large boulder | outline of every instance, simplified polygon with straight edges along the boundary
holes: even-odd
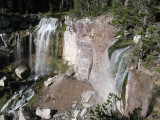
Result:
[[[3,87],[5,86],[7,81],[7,77],[5,76],[1,79],[0,80],[0,86],[4,86]]]
[[[48,108],[44,108],[40,109],[42,108],[37,108],[36,111],[36,115],[42,118],[43,119],[50,119],[54,116],[53,115],[56,111]]]
[[[18,120],[37,120],[37,118],[33,111],[26,107],[22,108],[21,108],[18,114]]]
[[[15,70],[16,75],[21,79],[27,79],[25,78],[29,77],[30,73],[30,70],[28,66],[26,65],[22,65],[17,68]]]

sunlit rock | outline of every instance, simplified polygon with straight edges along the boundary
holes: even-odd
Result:
[[[0,86],[5,86],[7,81],[7,77],[5,76],[1,79],[0,80]]]
[[[21,79],[25,79],[25,78],[29,77],[30,73],[30,71],[29,67],[25,65],[22,65],[17,68],[15,70],[16,75]]]

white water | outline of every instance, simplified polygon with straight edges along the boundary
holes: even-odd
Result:
[[[29,38],[29,65],[32,72],[32,33],[30,31]]]
[[[15,113],[15,111],[24,106],[27,105],[27,104],[31,99],[34,95],[34,90],[31,88],[35,85],[33,83],[33,85],[29,87],[27,86],[23,87],[25,86],[21,86],[19,92],[14,94],[10,99],[9,101],[8,99],[8,103],[7,101],[4,106],[1,108],[0,112],[7,111],[7,113]],[[10,105],[11,103],[11,107]]]
[[[111,61],[110,59],[111,63],[111,72],[114,78],[114,81],[116,81],[116,87],[118,92],[120,97],[121,97],[120,94],[121,95],[123,83],[125,79],[127,74],[128,74],[128,70],[129,71],[127,66],[125,62],[125,53],[129,48],[130,50],[130,47],[126,47],[126,48],[119,49],[114,51],[114,52],[111,56]]]
[[[35,69],[35,73],[38,74],[43,74],[50,71],[49,65],[48,65],[50,61],[49,62],[49,57],[53,56],[54,55],[50,54],[50,50],[49,52],[50,47],[54,47],[50,45],[52,44],[50,43],[54,41],[55,32],[58,25],[58,19],[54,18],[42,18],[36,29],[37,32],[35,41],[36,43],[36,56]]]
[[[5,48],[7,47],[6,41],[5,38],[6,34],[5,33],[1,33],[3,34],[0,34],[0,36]]]
[[[15,61],[18,61],[18,63],[22,63],[21,62],[23,51],[24,47],[23,49],[23,42],[22,31],[19,35],[19,33],[15,33],[18,35],[15,35],[15,45],[16,43],[15,47],[16,45],[15,50]]]

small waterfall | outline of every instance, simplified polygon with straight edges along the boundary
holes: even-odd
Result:
[[[29,65],[31,69],[32,72],[32,33],[30,31],[29,38]]]
[[[35,69],[35,73],[38,74],[44,74],[45,72],[49,72],[51,70],[49,66],[49,64],[53,62],[53,57],[52,50],[54,49],[52,49],[55,36],[55,32],[58,25],[58,19],[54,18],[42,18],[36,29],[36,31],[37,31],[35,40],[36,44],[36,56]]]
[[[114,51],[112,55],[111,56],[111,60],[110,58],[111,64],[111,68],[112,74],[114,78],[114,79],[116,82],[116,87],[119,94],[120,95],[121,95],[123,83],[125,79],[127,74],[128,74],[128,70],[129,71],[127,66],[125,62],[125,53],[129,48],[130,50],[130,47],[126,47],[126,48],[119,49]]]
[[[20,33],[17,32],[15,36],[15,45],[16,43],[15,50],[15,61],[17,61],[20,65],[21,61],[23,52],[23,42],[22,44],[23,40],[22,32]]]
[[[5,38],[6,34],[5,33],[1,33],[3,34],[0,34],[0,37],[3,43],[5,48],[7,47],[6,41]]]

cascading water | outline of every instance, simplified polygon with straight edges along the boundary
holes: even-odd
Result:
[[[121,94],[122,90],[123,83],[125,78],[128,73],[128,68],[125,62],[125,54],[126,50],[130,49],[130,47],[126,47],[126,48],[119,49],[114,51],[114,52],[111,57],[110,62],[111,60],[111,72],[114,78],[114,81],[116,81],[116,87],[119,94]]]
[[[8,113],[13,113],[14,115],[15,111],[17,111],[22,107],[26,105],[27,105],[30,100],[34,95],[34,91],[33,88],[36,84],[36,80],[37,76],[42,75],[46,73],[50,72],[52,66],[49,65],[54,63],[54,60],[57,60],[58,48],[59,43],[58,41],[58,37],[59,29],[58,29],[56,34],[56,30],[58,26],[58,19],[54,18],[42,18],[40,22],[36,28],[34,32],[35,33],[36,33],[34,41],[36,45],[36,51],[35,70],[35,75],[31,75],[28,79],[28,81],[30,81],[34,79],[33,84],[28,86],[29,85],[23,85],[19,86],[19,91],[15,92],[11,98],[6,102],[0,110],[0,113],[5,111]],[[15,46],[14,50],[15,54],[15,62],[19,64],[22,63],[22,59],[26,57],[27,56],[23,56],[23,54],[29,55],[29,65],[32,70],[33,67],[34,69],[32,60],[34,60],[32,56],[33,46],[33,35],[30,31],[29,36],[28,48],[26,45],[27,45],[25,39],[23,39],[23,35],[22,32],[18,33],[17,31],[15,34]],[[60,29],[62,24],[60,24],[59,27]],[[28,52],[26,52],[27,48],[29,49]],[[18,97],[18,101],[17,99]]]
[[[128,46],[130,47],[126,47],[119,49],[115,50],[111,55],[110,62],[110,69],[111,69],[110,73],[112,74],[114,82],[116,83],[116,86],[115,87],[117,92],[114,94],[119,94],[117,95],[121,98],[123,86],[125,80],[128,74],[129,70],[127,64],[126,66],[125,58],[126,54],[125,54],[127,50],[128,50],[132,47]],[[118,109],[122,112],[120,113],[124,113],[123,110],[123,105],[122,101],[119,101],[117,104]],[[113,45],[110,47],[114,47],[114,43]]]
[[[5,32],[4,34],[3,32],[1,35],[0,33],[0,37],[3,43],[5,48],[7,47],[6,41],[4,36],[6,36]]]
[[[15,61],[18,61],[19,65],[21,62],[23,51],[23,46],[22,48],[23,44],[23,41],[22,32],[20,33],[15,33],[18,35],[15,35],[15,45],[16,43],[15,52]]]
[[[30,31],[29,40],[29,65],[32,72],[32,33]]]
[[[53,55],[49,49],[50,47],[54,47],[52,46],[51,46],[54,40],[55,34],[56,29],[58,25],[58,19],[54,18],[42,18],[36,29],[36,31],[37,31],[35,40],[36,44],[36,56],[35,69],[35,73],[38,74],[43,74],[49,72],[51,70],[49,66],[50,63],[53,62]]]

